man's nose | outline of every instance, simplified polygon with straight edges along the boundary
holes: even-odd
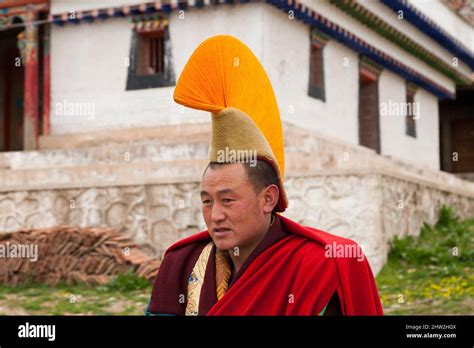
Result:
[[[212,206],[211,215],[211,221],[215,223],[219,222],[225,219],[225,214],[220,204],[215,204]]]

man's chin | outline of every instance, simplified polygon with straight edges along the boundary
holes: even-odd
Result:
[[[214,244],[215,244],[217,249],[221,251],[228,251],[234,248],[234,243],[230,242],[232,241],[220,240],[215,240],[214,238]]]

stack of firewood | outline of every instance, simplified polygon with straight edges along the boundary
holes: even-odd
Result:
[[[150,280],[155,277],[160,264],[160,260],[152,259],[140,251],[136,244],[129,238],[110,228],[80,228],[64,226],[39,229],[25,229],[12,233],[0,233],[0,284],[6,284],[14,286],[27,282],[44,283],[53,285],[61,281],[68,284],[83,283],[90,285],[107,284],[112,277],[122,273],[132,272],[137,275]]]

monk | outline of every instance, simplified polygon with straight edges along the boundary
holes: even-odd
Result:
[[[341,254],[329,249],[341,246],[341,250],[352,250],[360,247],[353,241],[299,224],[281,215],[289,205],[284,186],[284,148],[279,112],[269,79],[260,63],[247,46],[233,37],[221,35],[205,40],[195,51],[182,72],[174,93],[175,101],[186,106],[211,112],[212,129],[209,153],[209,163],[202,176],[200,195],[203,215],[207,230],[179,241],[168,248],[155,281],[147,313],[153,315],[383,315],[382,309],[373,275],[366,258],[357,253]],[[243,159],[235,154],[246,154]]]

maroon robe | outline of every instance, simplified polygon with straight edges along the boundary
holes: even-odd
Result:
[[[302,226],[277,214],[276,219],[262,241],[250,255],[236,274],[232,274],[227,293],[217,302],[215,275],[215,244],[212,248],[201,291],[199,305],[199,315],[319,315],[328,305],[327,314],[382,314],[380,302],[371,270],[366,259],[361,262],[353,258],[329,258],[325,256],[325,245],[334,243],[355,244],[350,240]],[[205,231],[182,240],[172,245],[167,251],[155,281],[148,311],[152,315],[185,315],[188,280],[194,266],[202,250],[211,240],[209,234]],[[284,259],[285,263],[279,262]]]

